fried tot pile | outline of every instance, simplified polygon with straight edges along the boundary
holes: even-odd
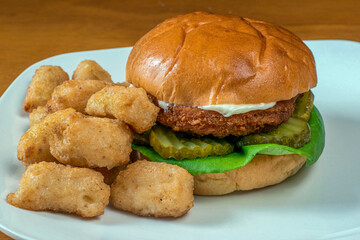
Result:
[[[187,213],[193,206],[194,178],[184,169],[171,164],[151,162],[143,160],[131,164],[130,157],[134,131],[140,133],[147,131],[153,126],[157,118],[159,111],[143,89],[132,87],[125,83],[113,83],[110,74],[94,61],[86,60],[80,63],[73,74],[72,81],[59,66],[42,66],[36,72],[29,86],[24,103],[24,110],[29,112],[29,128],[20,139],[17,149],[17,156],[26,169],[20,181],[19,188],[15,193],[10,193],[7,198],[8,203],[20,208],[31,210],[45,210],[76,214],[82,217],[93,217],[102,215],[111,195],[111,203],[117,209],[131,212],[140,216],[167,217],[179,217]]]

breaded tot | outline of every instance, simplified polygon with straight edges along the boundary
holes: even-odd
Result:
[[[117,86],[108,86],[94,94],[89,100],[86,107],[86,111],[89,115],[105,117],[114,117],[123,121],[128,124],[138,133],[144,132],[152,127],[156,120],[159,110],[149,99],[144,89],[141,88]]]
[[[106,86],[110,84],[110,83],[104,81],[94,80],[69,80],[60,85],[54,89],[53,93],[50,100],[46,104],[49,112],[55,112],[63,109],[70,108],[70,107],[81,113],[85,113],[85,108],[88,100],[92,95]]]
[[[43,106],[38,106],[37,108],[32,111],[29,115],[29,126],[31,127],[42,120],[45,117],[49,114],[47,107]]]
[[[7,198],[7,202],[13,206],[25,209],[39,211],[48,210],[57,212],[74,213],[84,217],[95,217],[103,214],[106,206],[109,202],[110,187],[103,182],[103,176],[99,173],[93,170],[84,168],[74,168],[55,163],[41,162],[42,163],[33,164],[27,168],[20,181],[19,188],[15,193],[8,194]]]
[[[51,155],[48,140],[49,135],[52,131],[52,127],[57,123],[63,121],[68,114],[75,113],[74,109],[69,108],[52,114],[47,115],[45,118],[38,123],[32,126],[21,138],[18,144],[17,149],[17,157],[24,165],[26,167],[31,164],[44,161],[52,162],[57,160]]]
[[[114,83],[113,82],[111,78],[111,75],[106,71],[96,62],[92,60],[85,60],[81,62],[80,62],[73,74],[72,79],[75,80],[81,79],[84,80],[100,80],[105,81],[110,83]]]
[[[193,206],[193,202],[194,198],[193,194],[194,184],[193,176],[184,169],[179,166],[143,160],[129,165],[124,171],[121,171],[111,186],[111,190],[110,203],[116,208],[133,213],[140,216],[167,217],[179,217],[187,213]]]
[[[58,161],[64,164],[68,164],[74,166],[94,168],[97,167],[105,167],[109,169],[127,164],[130,161],[131,145],[133,138],[133,134],[129,127],[123,122],[116,119],[112,119],[92,117],[86,117],[79,113],[70,116],[67,120],[55,125],[52,130],[52,134],[49,135],[50,152]]]
[[[33,112],[31,111],[39,106],[44,106],[51,97],[51,95],[55,87],[63,83],[64,81],[69,80],[68,73],[64,72],[62,68],[58,66],[42,66],[38,69],[37,69],[27,90],[27,93],[24,102],[23,107],[24,111],[29,112]]]

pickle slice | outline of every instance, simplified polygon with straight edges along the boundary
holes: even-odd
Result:
[[[303,96],[299,97],[296,101],[296,108],[292,116],[295,117],[303,119],[306,121],[309,121],[311,112],[313,107],[314,96],[312,92],[310,91],[303,93]]]
[[[133,143],[137,145],[148,146],[150,146],[149,138],[150,132],[150,130],[147,131],[141,134],[139,134],[135,132],[133,138]]]
[[[287,121],[282,123],[275,129],[271,130],[267,132],[256,134],[251,134],[246,136],[240,137],[236,143],[237,147],[248,145],[262,144],[271,143],[289,146],[295,148],[301,147],[305,144],[310,141],[311,135],[310,129],[307,122],[303,119],[292,117]]]
[[[311,137],[310,129],[307,122],[310,118],[310,116],[313,106],[314,94],[309,90],[296,100],[296,108],[293,114],[288,121],[282,123],[275,129],[271,130],[267,132],[256,134],[252,134],[238,138],[236,142],[236,146],[239,147],[246,145],[264,144],[271,143],[289,146],[295,148],[301,147],[305,144],[310,141]]]
[[[157,125],[151,129],[149,140],[150,140],[150,144],[155,150],[158,153],[164,158],[173,158],[177,160],[181,160],[185,158],[189,159],[193,159],[199,157],[204,158],[210,155],[225,155],[233,152],[233,145],[223,139],[215,139],[208,137],[203,137],[195,138],[189,137],[177,132],[174,132],[168,128],[163,126]]]

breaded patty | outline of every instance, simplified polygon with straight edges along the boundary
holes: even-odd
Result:
[[[270,129],[289,119],[296,107],[295,103],[296,97],[289,100],[279,101],[274,107],[264,110],[251,111],[246,113],[233,115],[229,117],[225,117],[221,114],[215,111],[205,110],[195,107],[177,105],[175,106],[169,106],[167,110],[161,109],[158,116],[157,121],[166,126],[170,127],[175,131],[187,132],[201,136],[210,135],[221,138],[231,135],[238,136],[243,136],[251,133],[258,132]]]

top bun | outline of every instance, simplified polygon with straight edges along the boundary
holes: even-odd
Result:
[[[158,25],[139,40],[132,49],[126,67],[126,81],[137,87],[141,87],[159,100],[173,104],[192,106],[198,106],[222,104],[254,104],[275,102],[290,99],[316,86],[317,81],[314,58],[311,52],[299,37],[285,29],[270,23],[235,16],[211,14],[202,12],[195,12],[166,20]]]

